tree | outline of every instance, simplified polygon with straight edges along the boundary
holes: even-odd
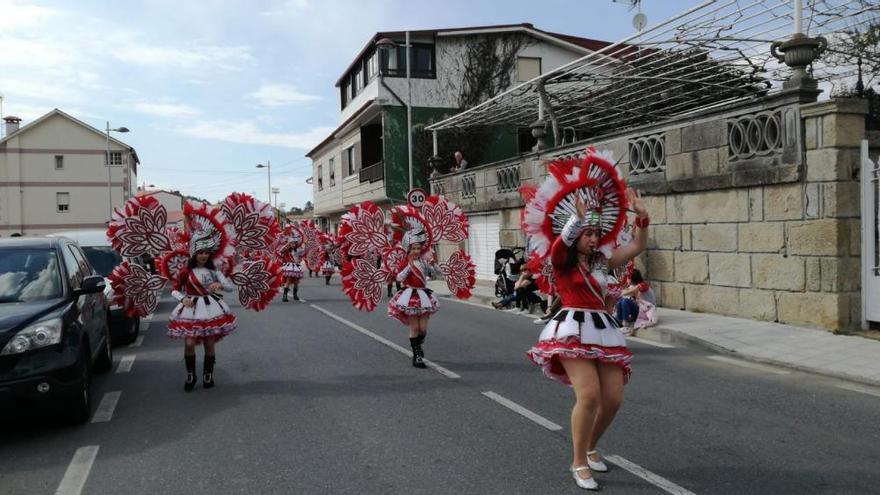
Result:
[[[314,205],[313,205],[312,201],[307,201],[304,206],[302,210],[304,212],[310,211],[314,209]]]

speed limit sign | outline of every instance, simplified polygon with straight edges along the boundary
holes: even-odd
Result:
[[[407,196],[407,203],[411,206],[415,208],[420,208],[424,205],[427,198],[427,193],[423,189],[419,188],[415,188],[410,190]]]

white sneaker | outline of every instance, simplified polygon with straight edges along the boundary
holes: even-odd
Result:
[[[540,318],[533,320],[533,324],[539,325],[545,325],[551,320],[545,320],[541,318]]]
[[[584,471],[590,471],[590,468],[587,466],[582,466],[578,467],[571,467],[570,469],[573,477],[576,482],[577,486],[583,489],[592,491],[596,491],[600,488],[594,477],[587,478],[585,479],[580,477],[577,473]]]
[[[592,454],[598,456],[598,452],[595,450],[587,453],[587,459],[588,465],[591,471],[596,472],[607,472],[608,468],[606,464],[601,459],[598,461],[593,461],[591,458]]]

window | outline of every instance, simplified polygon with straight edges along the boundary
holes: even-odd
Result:
[[[434,54],[434,45],[413,45],[413,49],[411,58],[413,66],[412,67],[411,76],[418,77],[426,77],[431,78],[435,77]]]
[[[351,100],[350,95],[351,94],[350,89],[350,85],[347,81],[341,85],[341,98],[342,108],[345,108]]]
[[[63,161],[64,157],[63,155],[55,155],[55,169],[58,170],[62,170],[64,167]]]
[[[366,77],[368,82],[373,80],[376,76],[378,71],[378,56],[374,51],[367,60],[366,65]]]
[[[76,289],[80,287],[82,280],[81,269],[77,260],[74,256],[69,246],[66,246],[61,249],[62,256],[66,269],[69,287],[71,289]]]
[[[541,58],[525,57],[517,57],[517,82],[525,82],[533,79],[541,75]]]
[[[412,51],[411,55],[412,65],[411,77],[422,78],[436,78],[435,53],[435,46],[432,44],[412,44]],[[384,74],[393,77],[406,77],[406,50],[404,46],[397,46],[384,51],[380,61]]]
[[[123,164],[122,153],[121,151],[111,151],[109,155],[111,165],[121,165]]]
[[[355,150],[355,146],[352,146],[343,150],[342,161],[342,166],[346,173],[346,177],[350,176],[356,173],[359,169],[357,158]]]
[[[65,212],[69,211],[69,192],[58,192],[56,194],[57,212]]]
[[[318,183],[318,190],[321,191],[323,190],[323,166],[319,165],[317,169],[317,173],[318,177],[317,181]]]
[[[336,159],[333,158],[329,159],[329,183],[330,187],[334,187],[335,185],[335,160]]]

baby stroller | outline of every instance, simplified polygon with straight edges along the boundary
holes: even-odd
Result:
[[[503,297],[513,293],[516,280],[519,278],[521,267],[525,264],[524,249],[520,248],[509,249],[505,248],[495,252],[494,274],[498,275],[495,285],[495,295],[498,297]]]

